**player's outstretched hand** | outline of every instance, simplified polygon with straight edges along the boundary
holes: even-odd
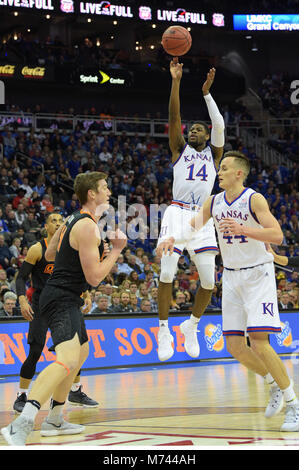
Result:
[[[165,255],[170,254],[168,255],[172,255],[174,247],[175,239],[172,237],[169,238],[159,244],[156,250],[156,252],[157,256],[162,257],[163,253]]]
[[[183,64],[178,62],[178,57],[175,57],[171,60],[170,65],[170,71],[172,78],[176,80],[180,80],[182,77],[183,68]]]
[[[202,88],[203,95],[205,95],[209,94],[210,89],[214,81],[216,70],[217,69],[213,68],[208,71],[206,80],[203,85]]]

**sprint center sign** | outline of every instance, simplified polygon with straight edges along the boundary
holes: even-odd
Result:
[[[95,70],[86,70],[80,72],[78,79],[80,84],[85,86],[89,85],[94,86],[96,85],[100,87],[105,86],[123,86],[123,87],[131,85],[131,76],[124,71],[119,71],[105,72],[101,70],[93,71]]]

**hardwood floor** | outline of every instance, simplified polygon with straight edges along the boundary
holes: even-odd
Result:
[[[153,448],[157,446],[186,447],[191,446],[195,448],[234,446],[245,448],[256,446],[263,447],[276,446],[299,446],[299,432],[287,433],[279,432],[284,419],[284,410],[277,416],[271,419],[265,419],[264,414],[268,399],[268,387],[261,378],[248,371],[237,363],[210,363],[206,365],[197,365],[185,367],[168,367],[164,365],[144,370],[125,370],[81,376],[84,392],[99,402],[100,406],[96,409],[65,406],[65,418],[73,422],[85,425],[85,431],[81,434],[73,436],[41,437],[39,432],[40,424],[47,414],[47,406],[44,406],[38,415],[34,432],[30,435],[27,446],[50,446],[75,447],[90,446],[116,448]],[[0,380],[0,427],[5,426],[17,416],[11,409],[18,389],[18,381],[16,377],[15,381]],[[295,383],[299,384],[299,371],[291,359],[283,361]],[[0,446],[7,446],[2,436],[0,436]],[[299,387],[295,385],[295,389],[299,396]]]

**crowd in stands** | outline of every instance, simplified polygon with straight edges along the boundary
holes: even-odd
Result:
[[[15,290],[15,279],[29,247],[43,236],[46,215],[54,210],[66,216],[79,207],[78,201],[72,190],[73,180],[78,173],[97,170],[105,172],[114,197],[125,196],[128,206],[135,203],[142,204],[148,210],[150,204],[170,204],[172,197],[171,191],[172,175],[171,161],[167,140],[159,141],[149,136],[144,137],[121,135],[93,133],[78,128],[72,133],[54,131],[50,133],[30,131],[26,133],[6,127],[0,129],[0,141],[3,147],[0,175],[0,286],[1,315],[9,315],[17,305]],[[93,304],[91,313],[134,312],[157,312],[157,292],[160,264],[160,260],[155,254],[157,238],[150,238],[146,224],[141,236],[135,240],[129,238],[127,247],[110,273],[97,289],[91,289]],[[298,164],[294,163],[292,168],[275,165],[268,167],[251,149],[245,148],[241,140],[237,139],[229,146],[243,151],[251,159],[252,167],[247,184],[265,196],[273,213],[279,221],[284,233],[284,241],[280,252],[289,256],[299,255]],[[190,309],[199,283],[198,274],[188,254],[184,252],[179,261],[177,274],[173,286],[172,310],[177,311]],[[277,270],[278,295],[288,306],[298,307],[299,291],[298,274]],[[221,309],[221,287],[222,267],[219,255],[214,277],[216,282],[209,309]],[[24,162],[15,157],[18,150],[29,156]],[[216,182],[214,192],[220,191]],[[31,291],[28,283],[28,297]]]
[[[299,109],[298,105],[294,105],[297,98],[297,91],[291,86],[294,81],[295,84],[295,78],[290,77],[287,72],[276,72],[272,74],[267,74],[264,78],[258,91],[263,103],[264,109],[268,109],[270,118],[277,118],[277,121],[270,123],[270,132],[268,144],[275,149],[286,158],[298,162],[299,160],[299,128],[298,123],[299,113]]]

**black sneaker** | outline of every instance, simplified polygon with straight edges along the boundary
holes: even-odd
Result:
[[[26,393],[22,393],[17,395],[17,398],[14,403],[13,408],[16,412],[20,413],[22,412],[25,405],[27,401],[27,397]]]
[[[81,390],[82,386],[80,386],[78,390],[74,392],[75,391],[70,390],[68,397],[68,402],[73,405],[76,406],[92,407],[96,407],[99,406],[99,403],[89,397]]]

